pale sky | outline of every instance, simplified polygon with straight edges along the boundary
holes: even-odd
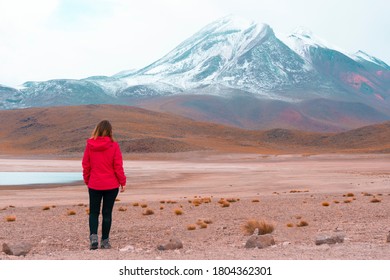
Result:
[[[123,70],[142,68],[165,55],[180,43],[211,22],[228,15],[234,15],[260,23],[267,23],[272,27],[277,36],[291,33],[300,26],[308,28],[316,35],[333,45],[350,53],[362,50],[390,64],[390,1],[386,0],[242,0],[235,1],[230,0],[0,0],[0,85],[16,86],[28,81],[42,81],[59,78],[80,79],[95,75],[113,75]]]

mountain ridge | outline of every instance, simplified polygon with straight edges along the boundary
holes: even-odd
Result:
[[[390,122],[373,125],[338,133],[323,133],[307,132],[290,129],[273,129],[261,131],[245,130],[237,128],[205,122],[199,122],[171,114],[152,111],[130,106],[116,105],[84,105],[73,106],[38,108],[32,108],[0,111],[0,143],[2,155],[38,155],[74,156],[79,157],[85,147],[86,141],[90,136],[96,124],[101,120],[109,116],[114,129],[114,136],[120,145],[123,152],[130,155],[137,153],[171,153],[194,152],[223,153],[293,154],[352,153],[389,153]]]
[[[125,104],[174,113],[180,112],[181,116],[195,118],[196,115],[205,115],[207,111],[213,111],[212,115],[204,116],[210,121],[224,120],[224,124],[250,129],[260,129],[270,127],[290,128],[294,120],[288,117],[301,115],[302,122],[296,121],[292,128],[305,129],[312,131],[337,131],[346,130],[369,124],[390,120],[390,67],[382,61],[361,51],[353,55],[343,53],[329,47],[307,31],[299,30],[286,40],[278,38],[269,25],[252,22],[229,16],[216,21],[208,25],[183,42],[162,58],[139,70],[126,70],[109,77],[105,76],[95,76],[79,80],[59,79],[42,82],[25,82],[22,89],[14,89],[7,87],[0,87],[0,109],[91,104]],[[216,115],[217,111],[203,109],[212,106],[216,110],[223,104],[239,101],[242,105],[254,107],[247,103],[248,97],[260,106],[251,110],[252,114],[247,114],[242,106],[230,106],[230,112],[222,110],[224,115]],[[322,104],[324,99],[335,105],[327,111],[316,115],[312,112],[309,116],[304,105],[310,103]],[[264,107],[260,104],[270,104],[274,118],[264,118]],[[335,113],[346,118],[335,119],[333,123],[327,122],[326,115]],[[246,120],[238,121],[226,116],[231,115],[248,115]],[[197,100],[199,112],[194,114],[195,107],[184,105]],[[213,104],[201,103],[205,94],[213,100]],[[289,115],[279,107],[280,101],[288,107]],[[358,114],[354,113],[353,106],[366,110]],[[187,99],[187,102],[174,103],[175,97],[179,100]],[[349,110],[343,111],[345,102],[349,103]]]

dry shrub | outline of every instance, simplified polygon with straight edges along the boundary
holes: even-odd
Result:
[[[80,203],[78,204],[76,205],[78,206],[84,206],[84,203]]]
[[[161,204],[165,204],[167,202],[165,200],[161,200],[160,202]]]
[[[169,200],[165,202],[168,204],[175,204],[178,202],[173,200]]]
[[[308,223],[307,222],[302,220],[303,221],[300,221],[297,225],[297,227],[301,227],[308,226]]]
[[[121,206],[117,209],[120,211],[124,211],[123,212],[128,210],[126,209],[128,208]]]
[[[115,201],[120,201],[120,199],[116,198]]]
[[[212,224],[212,220],[210,219],[206,219],[202,221],[207,224]]]
[[[287,227],[291,227],[289,228],[294,227],[294,224],[293,223],[289,223],[288,222]]]
[[[72,210],[68,210],[67,213],[68,216],[75,215],[76,215],[76,211]]]
[[[336,204],[341,203],[337,200],[332,201]]]
[[[354,197],[354,194],[352,193],[347,193],[346,196],[349,197]]]
[[[255,203],[260,202],[259,199],[253,199],[252,202]]]
[[[182,209],[177,209],[179,208],[175,209],[174,208],[174,213],[177,215],[182,215],[183,213]]]
[[[372,194],[365,192],[362,194],[365,196],[372,196]]]
[[[369,201],[372,203],[377,203],[381,202],[381,200],[376,198],[376,197],[373,198]]]
[[[88,215],[90,214],[90,209],[88,209],[90,208],[86,209],[87,216]]]
[[[225,201],[220,205],[223,207],[229,207],[230,205],[231,204],[227,201]]]
[[[45,206],[41,209],[44,210],[50,210],[51,207],[49,206]]]
[[[56,205],[53,205],[50,207],[55,208],[56,208]],[[85,206],[87,206],[86,204]]]
[[[146,209],[143,213],[143,215],[153,215],[154,213],[155,212],[151,209]]]
[[[139,203],[138,202],[134,202],[132,205],[132,206],[137,207],[139,206]]]
[[[303,217],[299,215],[296,215],[295,218],[297,219],[301,219]]]
[[[164,206],[162,204],[160,207],[160,210],[163,210],[164,208]]]
[[[330,205],[328,202],[322,202],[322,206],[325,206],[326,207]]]
[[[225,200],[229,202],[229,203],[233,203],[237,202],[237,199],[233,198],[229,198]]]
[[[147,208],[148,205],[146,204],[140,204],[141,208]]]
[[[202,230],[203,229],[207,228],[208,225],[205,223],[203,222],[199,224],[199,226]]]
[[[196,225],[190,224],[192,225],[189,225],[187,226],[187,230],[195,230],[196,229]]]
[[[16,216],[12,215],[10,215],[5,218],[5,219],[7,222],[11,222],[16,221]]]
[[[204,197],[206,198],[202,198],[202,202],[208,204],[206,203],[211,203],[211,201],[212,201],[210,197]]]
[[[200,199],[194,199],[192,202],[193,205],[196,206],[200,206],[198,205],[202,204],[202,200]]]
[[[224,198],[220,198],[218,202],[219,204],[223,204],[225,201],[225,199]]]
[[[258,230],[258,234],[261,235],[272,233],[274,230],[274,225],[264,220],[258,220],[250,219],[252,220],[248,220],[242,227],[245,233],[249,235],[251,235],[254,233],[257,228]]]
[[[353,201],[351,200],[347,200],[349,199],[345,200],[344,199],[344,203],[351,203]]]

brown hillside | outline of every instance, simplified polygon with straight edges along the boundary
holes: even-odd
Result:
[[[340,152],[390,152],[390,122],[366,127],[338,134],[325,134],[304,132],[282,129],[275,129],[267,131],[251,131],[203,122],[197,122],[192,120],[166,113],[159,113],[134,107],[111,105],[87,105],[81,106],[40,108],[0,111],[0,140],[1,154],[27,155],[32,154],[48,154],[65,155],[80,154],[84,149],[86,140],[90,135],[95,125],[102,119],[109,119],[113,125],[115,138],[119,142],[124,153],[170,153],[192,151],[203,151],[253,153],[273,154],[278,153],[317,153]]]

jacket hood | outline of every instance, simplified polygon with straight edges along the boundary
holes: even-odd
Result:
[[[113,143],[110,138],[111,137],[104,136],[106,137],[98,137],[95,139],[91,138],[87,140],[87,143],[92,151],[102,151],[106,150],[111,147],[112,147]]]

